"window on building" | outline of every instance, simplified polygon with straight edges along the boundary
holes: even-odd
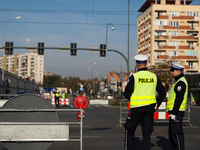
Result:
[[[191,42],[189,43],[190,49],[194,49],[193,44],[193,42]]]
[[[199,16],[199,12],[197,11],[187,11],[187,16]]]
[[[188,62],[188,64],[190,67],[190,69],[194,69],[193,64],[193,62]]]
[[[172,36],[179,36],[179,32],[177,31],[169,31],[169,35]]]
[[[177,51],[169,51],[168,54],[169,59],[171,59],[172,56],[179,56],[179,52]]]
[[[169,16],[179,16],[179,12],[177,11],[169,11]]]
[[[167,25],[167,21],[165,20],[155,20],[155,25]]]
[[[169,26],[178,26],[179,24],[179,22],[177,21],[169,21]]]
[[[177,41],[169,41],[169,46],[173,46],[178,47],[179,46],[179,42]]]
[[[158,51],[157,54],[157,58],[159,58],[159,55],[162,55],[162,52]]]
[[[162,46],[162,42],[160,41],[158,41],[157,44],[158,46]]]
[[[198,51],[186,51],[186,55],[189,56],[198,56]]]

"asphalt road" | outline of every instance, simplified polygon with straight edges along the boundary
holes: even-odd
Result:
[[[123,150],[124,138],[124,128],[119,126],[119,107],[101,106],[95,105],[93,106],[88,106],[85,111],[85,118],[83,128],[83,150]],[[200,106],[192,106],[190,116],[191,114],[191,120],[190,125],[184,126],[185,140],[185,150],[198,150],[200,146]],[[169,150],[170,141],[168,139],[168,123],[160,123],[156,122],[154,125],[154,131],[152,135],[152,145],[151,150]],[[80,148],[79,142],[55,142],[47,150],[79,150]],[[135,136],[135,150],[139,150],[141,145],[142,137],[141,127],[138,126]],[[72,127],[72,130],[70,130],[71,136],[73,138],[78,137],[79,131],[77,127]],[[66,118],[70,118],[76,121],[76,113],[75,116],[75,120],[71,117],[64,117],[67,115],[60,112],[59,116],[63,122]],[[69,115],[72,116],[72,114]]]
[[[83,150],[123,150],[124,138],[124,128],[119,126],[119,107],[106,106],[94,105],[89,105],[85,110],[85,119],[83,125]],[[191,117],[191,126],[184,126],[185,140],[185,150],[198,150],[200,146],[200,106],[192,106],[190,115]],[[170,143],[168,139],[168,123],[154,123],[154,131],[152,135],[151,140],[152,145],[151,150],[168,150]],[[80,150],[80,142],[55,142],[46,150]],[[71,122],[77,121],[77,112],[58,112],[59,119],[60,121]],[[140,126],[138,126],[135,136],[135,150],[139,150],[141,146],[142,134]],[[70,125],[70,138],[79,138],[80,132],[78,125]],[[6,150],[6,148],[0,143],[0,150]],[[75,109],[73,106],[71,107],[63,107],[63,109]]]

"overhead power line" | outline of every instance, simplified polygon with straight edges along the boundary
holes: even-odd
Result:
[[[23,22],[17,21],[19,22],[8,22],[11,23],[16,23],[14,24],[18,23],[22,23],[37,24],[62,24],[60,25],[64,24],[62,25],[66,24],[81,25],[105,25],[108,23],[87,23],[89,22],[84,23],[72,22]],[[121,24],[117,23],[114,25],[128,25],[126,24]],[[4,21],[0,21],[0,23],[4,23]],[[138,25],[136,24],[129,24],[132,25]]]
[[[128,15],[128,12],[126,11],[101,11],[85,10],[48,10],[32,9],[0,9],[0,12],[19,12],[34,13],[56,13],[71,14],[95,14],[110,15]],[[139,15],[140,13],[141,12],[134,11],[130,11],[130,15]]]

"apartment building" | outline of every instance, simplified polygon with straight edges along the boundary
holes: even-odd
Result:
[[[200,72],[200,64],[199,66],[200,58],[200,48],[199,44],[200,40],[199,38],[200,26],[199,21],[200,9],[200,5],[190,5],[193,0],[147,0],[138,11],[143,13],[137,18],[137,54],[143,54],[149,56],[148,67],[163,62],[171,65],[172,62],[176,62],[185,66],[184,72]]]
[[[7,71],[19,76],[23,78],[27,78],[34,79],[36,83],[40,83],[43,84],[43,79],[44,61],[44,56],[42,55],[38,55],[37,51],[34,51],[34,52],[22,54],[13,55],[9,55],[5,57],[4,61],[4,65],[5,71]],[[2,62],[3,58],[1,56],[0,61],[0,66],[3,66]]]

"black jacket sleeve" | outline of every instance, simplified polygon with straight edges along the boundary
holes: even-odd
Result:
[[[157,76],[157,85],[156,90],[158,94],[157,101],[157,109],[159,107],[164,100],[166,96],[166,93],[164,88],[159,78]]]
[[[134,84],[135,80],[134,82],[134,76],[132,75],[129,79],[129,80],[125,89],[124,95],[126,99],[130,100],[130,98],[134,90]]]
[[[178,112],[181,104],[184,98],[185,91],[186,89],[186,84],[182,81],[180,81],[175,85],[174,90],[174,91],[176,94],[174,106],[172,110],[172,114],[176,115]]]

